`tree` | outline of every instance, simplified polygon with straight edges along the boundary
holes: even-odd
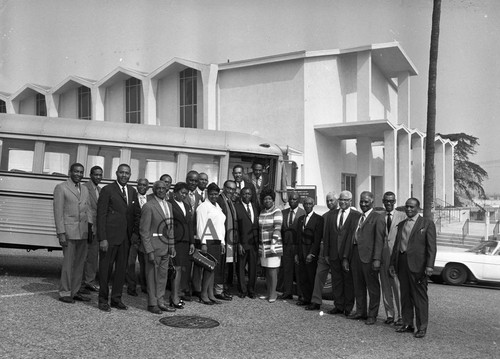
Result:
[[[436,110],[436,94],[437,72],[438,50],[440,27],[441,0],[434,0],[433,4],[432,23],[431,33],[430,52],[428,83],[428,95],[427,118],[427,127],[426,131],[427,135],[425,161],[424,192],[424,212],[423,214],[425,218],[432,219],[432,211],[434,188],[434,160],[435,146],[434,142],[435,134]]]
[[[475,195],[479,195],[479,198],[485,198],[485,192],[482,183],[488,176],[487,172],[480,166],[470,161],[468,156],[476,154],[475,147],[479,145],[477,137],[463,133],[447,134],[447,135],[439,134],[442,138],[457,142],[457,143],[454,149],[454,172],[455,206],[462,206],[463,204],[462,200],[464,197],[473,202]]]

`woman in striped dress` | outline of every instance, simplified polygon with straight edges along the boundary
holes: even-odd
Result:
[[[280,209],[277,208],[274,203],[275,199],[275,192],[270,189],[264,189],[260,195],[261,202],[264,208],[261,212],[259,218],[260,241],[259,252],[261,266],[266,268],[266,276],[267,294],[261,299],[266,299],[271,303],[275,302],[277,297],[276,287],[277,285],[277,275],[280,264],[283,251],[281,235],[281,229],[283,217]]]

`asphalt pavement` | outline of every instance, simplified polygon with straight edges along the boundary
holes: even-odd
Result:
[[[91,303],[64,304],[56,300],[62,254],[58,252],[37,251],[28,253],[21,250],[0,249],[0,358],[154,358],[158,357],[189,358],[466,358],[498,358],[500,338],[500,288],[440,285],[431,283],[429,287],[430,305],[430,320],[427,336],[423,339],[416,339],[410,334],[395,333],[395,326],[384,325],[385,315],[382,305],[379,313],[378,322],[372,326],[340,316],[325,314],[332,306],[332,301],[326,301],[322,307],[323,315],[318,311],[309,312],[295,305],[295,301],[278,301],[272,304],[260,299],[236,298],[222,305],[212,306],[189,302],[184,309],[172,314],[155,315],[146,311],[147,302],[144,294],[134,297],[123,294],[123,302],[130,307],[126,312],[113,309],[110,314],[97,310],[97,294],[93,292]],[[211,318],[220,322],[220,326],[210,329],[184,329],[168,327],[160,323],[159,319],[171,315],[193,315]],[[259,280],[259,288],[264,291],[264,282]]]

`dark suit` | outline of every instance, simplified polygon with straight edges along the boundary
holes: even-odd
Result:
[[[294,291],[293,288],[294,274],[296,271],[294,258],[295,256],[298,237],[298,220],[301,216],[305,215],[305,211],[301,208],[297,206],[293,219],[292,225],[290,225],[290,207],[282,211],[283,219],[283,223],[281,228],[283,244],[283,253],[278,278],[278,289],[283,292],[283,295],[293,295]]]
[[[319,248],[323,234],[323,226],[324,224],[323,217],[313,212],[306,225],[305,223],[307,215],[301,216],[298,220],[298,237],[296,249],[296,254],[299,260],[297,276],[298,281],[298,285],[302,294],[303,300],[306,304],[311,302],[317,265],[317,257],[319,253]],[[306,258],[310,254],[314,255],[312,262],[306,263]],[[318,249],[313,252],[313,247]]]
[[[223,274],[226,282],[222,284],[231,285],[233,284],[234,270],[234,264],[237,258],[235,252],[237,248],[238,241],[237,228],[237,218],[236,211],[234,207],[234,202],[223,193],[218,196],[217,202],[222,210],[226,218],[225,223],[225,249],[226,247],[225,255],[222,256],[220,266],[220,270]]]
[[[372,264],[374,260],[381,260],[382,254],[383,242],[385,234],[385,221],[383,216],[373,210],[358,228],[352,237],[351,243],[345,247],[344,258],[348,259],[352,269],[356,301],[356,313],[364,317],[377,318],[380,302],[380,284],[378,271],[372,270]],[[370,298],[369,304],[367,313],[367,302],[366,298],[367,290]]]
[[[245,182],[249,181],[254,186],[256,198],[260,205],[260,194],[264,188],[272,188],[269,176],[269,174],[265,173],[263,173],[262,172],[260,186],[258,180],[254,175],[253,173],[249,173],[247,178],[243,178]]]
[[[99,295],[99,304],[108,303],[109,295],[109,291],[108,282],[111,276],[113,265],[115,265],[115,271],[110,302],[115,303],[121,301],[122,290],[125,280],[127,262],[131,236],[133,232],[136,218],[137,192],[132,186],[126,184],[128,204],[123,196],[121,188],[116,181],[102,188],[97,205],[97,233],[99,242],[107,240],[109,249],[105,252],[100,251],[99,266],[99,282],[100,286]]]
[[[323,238],[324,248],[324,256],[328,257],[332,280],[332,285],[334,304],[337,309],[347,314],[351,312],[354,305],[354,285],[351,271],[345,272],[342,267],[342,262],[346,246],[352,244],[352,238],[356,230],[361,214],[351,209],[348,216],[344,219],[340,229],[337,224],[340,220],[341,208],[327,213],[325,217],[325,222]]]
[[[237,199],[236,201],[240,200],[240,193],[243,188],[250,188],[252,192],[252,196],[251,199],[252,205],[256,205],[257,209],[260,213],[260,209],[259,200],[257,196],[257,192],[255,187],[253,183],[247,178],[243,178],[241,182],[236,182],[235,180],[236,186],[236,193]]]
[[[89,227],[89,237],[88,250],[84,268],[82,284],[90,284],[96,279],[96,275],[98,267],[98,259],[99,245],[97,240],[96,231],[97,226],[94,225],[91,232]],[[94,224],[96,223],[97,207],[98,196],[96,192],[95,187],[97,187],[98,192],[100,193],[101,188],[98,186],[95,186],[91,180],[82,185],[87,187],[89,192],[89,196],[90,208]]]
[[[237,269],[239,292],[245,294],[255,294],[256,271],[259,236],[259,214],[255,204],[252,202],[253,222],[243,202],[236,202],[235,206],[237,217],[239,243],[243,248],[245,252],[244,254],[238,256]],[[248,286],[245,281],[245,266],[248,266]]]
[[[428,309],[427,278],[425,274],[425,267],[433,268],[436,255],[436,230],[433,222],[420,216],[418,216],[409,236],[407,248],[403,254],[401,251],[401,242],[403,239],[403,229],[407,220],[399,222],[397,234],[391,257],[391,264],[397,272],[400,283],[402,311],[404,325],[413,325],[414,311],[415,308],[416,326],[418,330],[426,330],[428,323]]]
[[[202,271],[202,267],[193,264],[189,267],[185,267],[181,269],[187,274],[183,276],[186,280],[182,280],[181,285],[181,289],[187,293],[192,292],[201,292]],[[192,218],[193,234],[196,248],[199,249],[201,248],[201,242],[197,233],[197,227],[196,210],[199,205],[203,203],[202,195],[196,190],[192,192],[194,192],[194,197],[190,196],[190,191],[183,202],[189,207],[192,214]],[[189,279],[191,279],[191,289],[189,286]]]

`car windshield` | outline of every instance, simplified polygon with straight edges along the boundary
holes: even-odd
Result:
[[[468,252],[478,253],[485,254],[491,254],[497,246],[497,242],[495,241],[485,241],[487,242],[482,242],[467,251]]]

